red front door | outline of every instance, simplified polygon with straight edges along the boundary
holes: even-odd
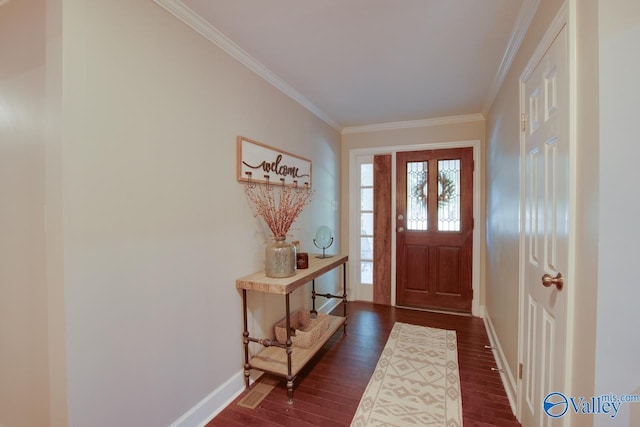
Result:
[[[447,149],[397,153],[397,180],[396,243],[397,247],[396,278],[396,305],[470,312],[472,299],[473,177],[473,148],[468,148]]]

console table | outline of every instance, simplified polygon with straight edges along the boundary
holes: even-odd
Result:
[[[289,403],[293,404],[293,382],[296,376],[305,365],[342,325],[346,334],[347,316],[346,302],[347,296],[346,264],[349,256],[343,255],[335,255],[325,258],[320,258],[314,254],[309,254],[309,269],[297,269],[295,275],[287,278],[270,278],[265,275],[264,270],[236,280],[236,289],[242,289],[244,330],[243,334],[245,387],[249,390],[249,383],[250,369],[255,369],[265,372],[286,377]],[[290,331],[290,293],[310,281],[312,282],[312,308],[311,313],[317,313],[315,305],[315,297],[338,298],[343,300],[344,316],[330,316],[330,326],[320,339],[309,348],[292,347]],[[252,291],[285,295],[287,341],[284,345],[274,339],[251,337],[248,330],[247,309],[247,291]],[[343,295],[319,294],[315,292],[315,278],[343,265]],[[259,343],[265,347],[254,357],[249,358],[249,342]]]

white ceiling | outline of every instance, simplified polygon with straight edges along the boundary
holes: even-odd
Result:
[[[190,25],[338,130],[375,125],[417,121],[447,117],[484,114],[490,105],[538,4],[537,0],[209,0],[154,0]]]

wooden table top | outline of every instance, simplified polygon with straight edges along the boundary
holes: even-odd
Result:
[[[297,269],[295,275],[285,278],[271,278],[266,276],[264,271],[257,272],[236,280],[236,288],[254,291],[276,294],[288,294],[303,285],[325,273],[341,265],[346,263],[348,259],[348,255],[330,255],[326,258],[320,258],[320,254],[309,254],[309,268],[305,269]]]

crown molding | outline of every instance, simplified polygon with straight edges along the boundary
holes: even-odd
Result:
[[[401,129],[455,124],[481,121],[485,120],[484,115],[478,113],[476,114],[452,116],[419,120],[398,122],[393,122],[378,124],[360,126],[346,127],[342,129],[342,134],[350,134],[372,132]]]
[[[222,49],[235,59],[304,107],[335,130],[340,131],[341,127],[326,114],[317,107],[306,98],[260,62],[254,58],[205,20],[188,7],[181,0],[152,0],[157,4],[179,19],[207,39]]]
[[[482,112],[483,116],[487,116],[490,109],[504,81],[522,42],[540,4],[540,0],[524,0],[519,11],[517,19],[506,49],[485,101]]]

